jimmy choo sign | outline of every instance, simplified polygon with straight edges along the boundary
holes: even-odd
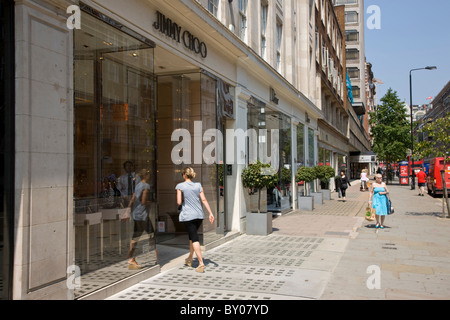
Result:
[[[187,30],[182,30],[182,27],[158,11],[157,12],[157,20],[153,23],[153,27],[162,33],[171,38],[179,43],[183,43],[184,46],[193,52],[202,56],[200,57],[206,58],[207,54],[207,47],[205,43],[199,40],[196,36],[192,34]]]

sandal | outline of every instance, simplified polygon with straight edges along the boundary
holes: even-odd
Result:
[[[186,259],[185,260],[185,265],[190,266],[188,267],[192,267],[192,264],[193,260],[189,260],[188,258]]]
[[[205,269],[205,266],[203,265],[199,265],[195,270],[195,271],[200,273],[204,273]]]
[[[134,259],[133,261],[129,262],[128,263],[128,269],[131,270],[138,270],[142,268],[142,266],[138,264]]]

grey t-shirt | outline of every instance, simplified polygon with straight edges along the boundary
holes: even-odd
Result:
[[[204,215],[201,201],[199,195],[202,189],[201,183],[189,182],[184,182],[177,184],[176,189],[182,191],[183,195],[182,208],[179,217],[180,222],[186,221],[190,221],[196,219],[204,219]]]
[[[133,209],[133,220],[138,221],[144,221],[148,218],[147,206],[143,205],[142,202],[142,195],[144,190],[150,190],[150,185],[141,181],[136,185],[135,190],[136,200],[135,198]]]

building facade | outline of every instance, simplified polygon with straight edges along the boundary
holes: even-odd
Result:
[[[373,87],[370,82],[373,77],[373,73],[370,66],[366,63],[365,52],[365,38],[364,34],[365,26],[365,13],[363,0],[333,0],[334,6],[344,6],[345,10],[345,41],[346,63],[346,74],[351,83],[352,94],[349,102],[347,99],[349,115],[349,159],[348,164],[349,174],[351,178],[358,179],[362,170],[366,169],[372,172],[375,165],[376,158],[375,154],[371,151],[371,144],[369,132],[369,113],[374,104]]]
[[[214,224],[204,223],[200,229],[202,245],[209,248],[223,241],[226,235],[244,233],[246,229],[246,213],[253,208],[256,197],[242,187],[240,176],[242,170],[255,156],[262,161],[277,163],[282,200],[278,206],[272,189],[265,191],[263,207],[277,215],[295,209],[297,189],[294,176],[298,166],[319,164],[318,140],[330,146],[320,131],[346,125],[341,79],[345,69],[339,41],[343,39],[331,7],[328,12],[333,20],[329,33],[331,40],[326,40],[334,68],[316,69],[317,61],[315,19],[319,1],[248,1],[140,0],[120,1],[98,0],[74,1],[64,0],[2,1],[2,26],[8,26],[0,53],[5,62],[17,62],[2,64],[3,106],[6,115],[2,136],[2,196],[3,202],[2,265],[3,297],[11,299],[89,299],[106,297],[160,271],[157,248],[186,242],[186,233],[178,221],[175,186],[181,179],[181,169],[188,165],[194,168],[216,218]],[[122,222],[121,218],[130,202],[130,198],[145,173],[151,173],[148,179],[152,203],[148,212],[151,224],[144,235],[135,242],[133,219]],[[127,258],[134,255],[143,268],[139,270],[127,270]],[[278,147],[270,150],[274,143],[272,132],[278,132]],[[250,130],[257,132],[256,142],[247,134]]]
[[[446,117],[450,111],[450,82],[448,82],[437,95],[432,101],[429,105],[417,106],[413,106],[413,121],[417,122],[414,130],[414,134],[419,141],[423,141],[428,139],[427,134],[421,135],[418,134],[418,130],[428,123],[431,123],[437,120],[437,119]]]
[[[343,31],[344,27],[345,10],[343,6],[333,6],[332,1],[315,1],[316,49],[316,75],[318,86],[317,91],[320,93],[318,102],[321,106],[323,118],[319,120],[319,161],[318,165],[328,165],[333,167],[338,175],[339,170],[347,171],[348,147],[349,142],[348,135],[348,126],[349,120],[347,100],[348,98],[345,84],[346,65],[345,40]],[[335,189],[333,178],[330,188]]]

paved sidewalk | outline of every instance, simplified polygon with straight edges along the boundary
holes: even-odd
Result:
[[[374,222],[364,221],[361,227],[356,230],[358,234],[357,238],[350,242],[338,266],[334,272],[321,299],[431,299],[450,299],[450,219],[442,219],[442,199],[435,199],[427,195],[419,198],[417,189],[413,190],[406,186],[392,185],[388,186],[395,210],[394,214],[387,217],[385,222],[386,228],[382,230],[374,228]],[[380,276],[377,280],[375,276],[378,271]]]
[[[349,188],[346,202],[338,200],[336,192],[332,194],[332,199],[316,207],[314,211],[297,211],[275,218],[273,222],[273,233],[267,237],[242,235],[218,247],[204,253],[206,272],[202,274],[196,273],[194,269],[183,265],[185,254],[176,259],[159,274],[108,298],[114,300],[162,299],[167,300],[277,300],[322,299],[450,299],[450,255],[449,236],[450,220],[441,218],[442,206],[441,199],[434,199],[429,196],[419,197],[406,186],[389,186],[396,213],[386,219],[387,229],[377,230],[372,222],[367,222],[364,217],[369,192],[360,192],[357,181]]]

